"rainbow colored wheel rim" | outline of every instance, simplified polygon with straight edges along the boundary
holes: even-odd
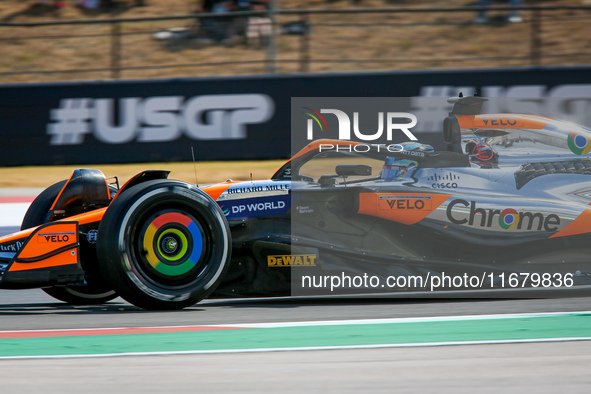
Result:
[[[143,233],[139,240],[145,259],[156,274],[168,277],[177,277],[184,276],[198,267],[204,253],[204,237],[202,229],[196,220],[191,216],[183,212],[174,211],[152,216],[144,227]]]

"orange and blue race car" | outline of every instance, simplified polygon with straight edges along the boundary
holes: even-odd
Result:
[[[104,303],[118,296],[145,309],[177,309],[191,305],[208,296],[253,296],[290,295],[296,286],[321,287],[321,279],[361,277],[371,274],[370,291],[457,290],[456,278],[464,278],[463,286],[472,289],[588,287],[591,283],[590,241],[591,237],[591,129],[565,121],[525,114],[480,114],[484,97],[450,98],[455,108],[443,121],[443,134],[448,150],[435,151],[431,146],[415,142],[384,145],[335,140],[314,141],[296,154],[268,180],[218,183],[201,188],[186,182],[167,179],[168,171],[143,171],[119,188],[118,181],[109,182],[99,170],[83,169],[74,171],[69,179],[49,187],[36,198],[25,215],[20,232],[0,238],[0,288],[12,289],[40,287],[55,298],[74,304]],[[422,278],[427,282],[414,285],[399,278]],[[355,281],[344,290],[357,290]]]

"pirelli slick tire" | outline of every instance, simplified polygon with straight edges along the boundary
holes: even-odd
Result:
[[[91,305],[102,304],[111,300],[117,297],[116,292],[103,284],[93,283],[91,278],[87,278],[86,282],[82,284],[75,284],[64,286],[45,288],[41,289],[54,298],[73,305]],[[31,204],[26,213],[21,226],[21,230],[27,229],[33,227],[46,223],[48,221],[50,208],[67,181],[63,180],[53,185],[44,190]],[[91,257],[82,255],[81,259]]]
[[[100,265],[104,275],[114,287],[118,294],[129,302],[144,309],[163,310],[180,309],[194,304],[209,295],[219,284],[228,266],[231,253],[231,236],[225,216],[215,201],[204,192],[193,185],[173,180],[152,180],[135,186],[121,193],[108,208],[99,227],[97,249]]]

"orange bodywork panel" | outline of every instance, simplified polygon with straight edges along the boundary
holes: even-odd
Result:
[[[460,129],[542,129],[553,119],[545,117],[530,115],[504,114],[493,114],[489,115],[466,115],[456,116],[460,127]]]
[[[14,263],[10,266],[9,271],[17,271],[58,266],[76,264],[78,263],[78,222],[55,222],[40,226],[34,229],[26,230],[19,233],[22,239],[22,233],[30,231],[31,233],[29,237],[14,258]],[[5,237],[0,239],[1,243],[10,242],[12,237]]]
[[[97,209],[90,212],[84,213],[77,215],[69,217],[63,220],[71,221],[75,221],[82,225],[101,221],[108,207]]]
[[[105,207],[90,212],[77,215],[66,218],[60,221],[52,222],[52,224],[57,224],[65,222],[70,222],[75,221],[81,225],[101,221],[106,211],[107,207]],[[28,238],[38,227],[34,227],[27,229],[7,235],[3,237],[0,237],[0,244],[9,242],[14,241],[21,241],[25,238]]]
[[[241,183],[238,181],[230,181],[222,183],[216,184],[210,186],[204,187],[201,189],[204,191],[211,197],[215,200],[217,201],[217,200],[221,194],[225,191],[232,185],[237,183]]]
[[[44,259],[36,262],[28,262],[24,263],[17,260],[11,266],[9,270],[11,272],[44,268],[54,267],[68,265],[76,265],[78,262],[78,253],[76,249],[67,250],[58,254]]]
[[[359,197],[359,209],[358,213],[382,218],[409,225],[414,224],[422,220],[426,217],[448,199],[452,195],[442,194],[406,193],[361,193]]]
[[[591,223],[591,209],[586,209],[574,220],[564,228],[551,236],[549,238],[555,238],[560,237],[580,234],[589,233],[591,229],[590,228],[589,223]]]
[[[58,195],[55,199],[50,209],[50,210],[54,210],[56,205],[69,182],[71,181],[75,171],[73,171],[66,183],[62,188],[62,189]]]

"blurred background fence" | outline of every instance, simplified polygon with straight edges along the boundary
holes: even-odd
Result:
[[[285,10],[272,9],[264,15],[254,12],[224,14],[233,23],[253,17],[264,17],[263,21],[273,26],[271,35],[248,40],[243,36],[221,42],[208,42],[199,36],[200,26],[212,14],[195,14],[142,18],[59,20],[32,22],[0,21],[0,83],[75,80],[281,73],[484,67],[562,65],[591,63],[591,35],[588,27],[591,20],[591,6],[581,5],[559,6],[521,6],[523,23],[509,23],[506,17],[511,7],[487,7],[488,23],[473,24],[479,7],[416,8],[289,9]]]

